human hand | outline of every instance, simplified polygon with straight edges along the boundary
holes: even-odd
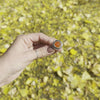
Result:
[[[4,53],[4,55],[0,57],[0,86],[2,86],[9,83],[15,79],[17,78],[27,65],[29,65],[33,60],[37,59],[37,55],[38,57],[39,58],[51,55],[57,52],[57,51],[54,51],[56,50],[50,48],[50,47],[52,44],[56,39],[51,37],[49,37],[46,35],[42,33],[33,33],[31,34],[23,35],[19,35],[15,40],[8,50]],[[61,49],[59,50],[58,51],[59,51],[63,50]]]

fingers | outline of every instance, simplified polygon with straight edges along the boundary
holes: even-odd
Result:
[[[42,47],[34,50],[31,50],[30,54],[32,59],[33,60],[39,58],[40,58],[51,55],[55,53],[55,50],[50,48],[50,46],[46,45]]]
[[[28,34],[30,38],[33,42],[34,43],[38,42],[50,45],[54,42],[53,41],[57,40],[56,39],[48,36],[42,33],[31,33],[33,34]]]
[[[43,46],[45,47],[42,47],[38,49],[36,49],[36,51],[38,58],[44,57],[52,54],[56,51],[47,46]]]

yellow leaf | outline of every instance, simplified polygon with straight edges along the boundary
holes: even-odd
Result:
[[[5,95],[7,95],[10,89],[7,85],[3,87],[2,86],[2,90]]]
[[[59,69],[59,71],[57,71],[58,76],[62,77],[62,73]]]
[[[95,44],[96,47],[100,47],[100,41],[97,41]]]
[[[6,48],[2,48],[1,47],[0,52],[4,53],[6,50]]]
[[[83,71],[82,79],[84,80],[88,80],[92,79],[88,72],[86,70],[84,73]]]
[[[43,80],[45,84],[48,80],[48,76],[45,76],[43,79]]]
[[[56,79],[53,80],[53,85],[56,86],[57,86],[57,85],[59,81]]]
[[[33,80],[33,78],[29,78],[27,79],[25,84],[30,84]]]
[[[77,53],[78,52],[74,49],[71,49],[70,52],[72,55],[76,55]]]
[[[82,34],[82,38],[83,38],[87,40],[89,39],[91,35],[89,34],[91,33],[84,33]]]
[[[92,24],[92,22],[88,20],[85,20],[85,23],[90,24]]]
[[[57,67],[52,69],[56,72],[60,70],[60,66],[55,66]]]
[[[74,100],[73,95],[69,95],[68,98],[68,100]]]
[[[24,97],[28,95],[28,90],[26,89],[20,89],[19,91],[22,97],[23,96]]]

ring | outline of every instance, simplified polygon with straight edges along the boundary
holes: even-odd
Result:
[[[52,48],[58,50],[61,48],[62,48],[63,45],[61,41],[59,40],[55,40],[52,45]]]
[[[37,57],[38,59],[38,55],[37,50],[35,50]]]

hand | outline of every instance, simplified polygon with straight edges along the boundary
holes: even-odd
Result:
[[[50,48],[50,47],[52,44],[54,40],[56,40],[55,38],[49,37],[46,35],[42,33],[34,33],[30,34],[24,35],[19,35],[15,40],[8,50],[4,53],[4,55],[0,57],[0,86],[2,86],[9,83],[15,79],[19,76],[26,66],[33,62],[33,60],[37,59],[37,55],[38,57],[39,58],[44,57],[50,55],[51,55],[57,52],[58,51],[54,51],[56,50]],[[58,50],[60,51],[63,49]]]

